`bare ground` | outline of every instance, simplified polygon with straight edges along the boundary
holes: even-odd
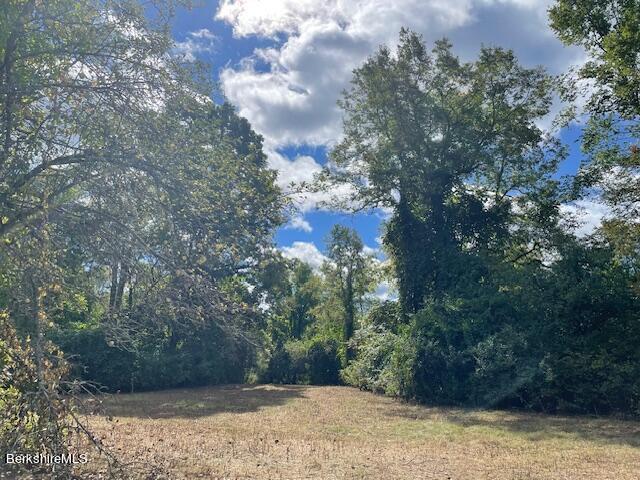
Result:
[[[640,423],[603,418],[566,417],[516,412],[484,411],[416,406],[346,387],[268,386],[226,386],[221,387],[116,395],[106,401],[107,416],[92,417],[91,422],[106,444],[112,446],[126,461],[145,460],[165,473],[160,477],[174,479],[470,479],[640,480]],[[89,462],[89,469],[95,472],[101,461]]]

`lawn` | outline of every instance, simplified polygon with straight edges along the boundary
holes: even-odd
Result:
[[[93,417],[91,422],[102,438],[128,461],[146,458],[161,478],[180,479],[379,479],[517,479],[636,480],[640,478],[640,423],[603,418],[569,417],[505,411],[484,411],[416,406],[346,387],[278,386],[226,386],[220,387],[135,394],[114,395],[106,400],[105,415]],[[89,463],[89,469],[97,469],[99,461]]]

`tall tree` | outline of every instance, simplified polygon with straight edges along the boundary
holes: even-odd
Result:
[[[31,335],[36,372],[42,372],[52,363],[46,341],[64,310],[65,302],[92,280],[92,295],[105,305],[101,318],[122,345],[137,346],[139,338],[154,337],[176,349],[186,335],[194,336],[194,326],[208,329],[209,333],[247,339],[247,333],[259,320],[258,304],[246,304],[239,290],[255,276],[255,268],[270,249],[272,231],[280,222],[280,194],[275,182],[275,172],[267,168],[261,138],[227,105],[216,105],[210,100],[211,84],[200,76],[196,66],[184,64],[174,55],[169,23],[173,2],[143,3],[131,0],[57,0],[49,2],[18,0],[3,4],[0,21],[0,215],[0,301],[19,331]],[[25,398],[42,396],[65,406],[50,375],[38,374],[36,385],[26,384]],[[51,447],[56,454],[64,441]]]
[[[143,122],[145,118],[176,90],[181,75],[176,63],[167,55],[173,41],[163,24],[153,25],[145,17],[142,5],[131,1],[102,2],[87,0],[76,2],[63,1],[43,2],[23,0],[7,3],[3,8],[0,42],[1,75],[0,100],[3,106],[0,127],[2,139],[0,147],[0,210],[4,214],[0,234],[36,219],[45,208],[53,208],[67,201],[79,184],[99,180],[115,168],[141,172],[153,168],[150,160],[137,149],[129,128]]]
[[[386,46],[354,71],[351,87],[340,102],[345,115],[344,138],[332,152],[330,165],[322,179],[328,184],[351,184],[353,193],[352,201],[360,208],[386,208],[392,211],[384,241],[395,265],[404,315],[420,310],[427,295],[441,295],[458,277],[456,269],[465,267],[459,252],[503,252],[515,245],[505,241],[524,233],[524,229],[507,228],[510,222],[536,202],[537,192],[554,190],[547,177],[555,168],[555,158],[545,146],[545,137],[535,122],[548,112],[551,99],[549,78],[541,68],[525,69],[519,65],[512,52],[496,48],[483,48],[477,61],[465,64],[453,55],[450,44],[445,40],[438,42],[430,55],[419,35],[402,29],[396,55]],[[540,244],[521,237],[514,258],[535,251]]]
[[[368,260],[363,251],[364,246],[359,236],[355,230],[336,224],[331,230],[327,243],[327,254],[329,261],[325,263],[324,270],[327,277],[326,281],[327,285],[334,284],[337,289],[343,311],[343,341],[348,342],[353,335],[355,328],[355,322],[358,303],[367,291],[371,281]],[[347,349],[347,358],[351,355]]]
[[[293,269],[291,277],[291,296],[288,300],[289,320],[290,333],[292,337],[298,339],[302,337],[305,329],[313,320],[312,310],[318,305],[319,299],[320,282],[317,276],[313,271],[310,266],[301,262],[296,262]]]

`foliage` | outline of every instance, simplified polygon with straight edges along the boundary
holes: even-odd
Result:
[[[62,349],[75,367],[71,374],[77,378],[93,382],[107,390],[127,392],[228,383],[242,383],[249,368],[254,362],[254,347],[233,341],[214,324],[194,331],[184,332],[167,329],[161,331],[151,328],[146,336],[137,339],[138,343],[133,349],[120,349],[109,339],[114,335],[104,326],[89,327],[78,330],[61,330],[52,337]]]
[[[582,137],[584,160],[569,192],[562,189],[555,172],[567,149],[536,125],[550,111],[553,79],[541,68],[524,68],[509,49],[482,48],[476,61],[462,62],[445,39],[429,51],[419,35],[402,29],[397,49],[382,47],[357,70],[340,103],[344,113],[344,132],[316,186],[352,192],[347,205],[350,210],[387,209],[382,242],[400,294],[396,302],[372,299],[380,263],[370,256],[355,229],[335,224],[326,241],[327,260],[319,271],[301,262],[284,259],[273,246],[273,232],[282,222],[285,203],[263,150],[263,139],[226,103],[215,103],[199,64],[185,64],[175,53],[168,22],[174,4],[91,0],[42,2],[19,0],[6,3],[0,23],[0,357],[0,446],[3,451],[66,453],[73,433],[85,431],[70,400],[71,379],[90,381],[109,391],[134,391],[258,380],[271,383],[341,384],[430,403],[596,413],[640,413],[640,254],[637,219],[640,212],[638,65],[640,6],[637,1],[557,1],[550,11],[551,23],[563,42],[585,46],[592,59],[577,74],[596,86],[584,110],[590,115]],[[595,194],[612,206],[612,215],[595,235],[580,240],[565,230],[562,201]],[[579,92],[565,86],[565,96],[575,99]]]
[[[344,138],[332,152],[332,162],[321,179],[325,185],[349,184],[354,192],[352,203],[359,208],[390,208],[393,213],[383,240],[395,267],[403,316],[420,311],[428,297],[442,295],[464,271],[465,255],[483,252],[503,253],[514,249],[513,256],[536,253],[543,242],[536,242],[531,253],[524,237],[533,229],[525,212],[543,204],[547,192],[554,191],[549,175],[553,172],[559,153],[554,141],[545,137],[534,123],[548,112],[551,100],[550,78],[540,69],[526,69],[520,66],[512,52],[496,48],[483,48],[477,61],[463,64],[453,53],[451,45],[446,40],[438,41],[430,55],[419,34],[402,30],[396,55],[385,46],[354,72],[351,88],[346,92],[340,104],[344,112]],[[514,228],[518,210],[522,219],[520,228]]]
[[[551,26],[563,43],[582,46],[589,56],[589,61],[574,75],[569,75],[564,95],[568,100],[575,100],[580,95],[585,105],[583,114],[587,116],[586,125],[582,133],[582,148],[585,154],[579,171],[574,181],[574,196],[579,197],[593,197],[610,205],[615,217],[605,224],[603,231],[612,243],[620,246],[625,245],[622,261],[637,262],[639,250],[628,248],[638,243],[637,219],[640,214],[640,66],[638,60],[640,53],[640,4],[637,0],[622,1],[614,0],[577,2],[558,0],[549,11]],[[580,88],[581,83],[588,88]]]
[[[29,338],[23,343],[18,337],[6,311],[0,311],[0,409],[3,413],[0,422],[0,449],[4,452],[16,452],[32,454],[65,455],[69,453],[70,434],[74,425],[68,416],[68,407],[65,399],[56,395],[66,374],[67,366],[55,347],[49,343],[44,346],[47,356],[45,368],[40,369],[34,360],[35,354]],[[38,465],[35,467],[54,476],[50,478],[68,478],[69,466],[61,465],[56,473],[51,471],[51,465]]]
[[[393,354],[398,342],[398,336],[382,327],[373,325],[358,329],[352,341],[352,348],[355,353],[355,358],[341,371],[341,376],[347,384],[375,392],[393,395],[400,394],[394,386],[395,376],[391,370],[391,365]]]
[[[637,116],[640,112],[640,70],[637,59],[640,52],[640,3],[636,0],[588,0],[579,2],[572,0],[557,0],[549,11],[551,27],[565,44],[583,46],[592,58],[580,69],[580,77],[593,81],[597,91],[590,100],[592,109],[601,112],[616,111],[624,117]]]
[[[561,192],[552,176],[564,149],[535,126],[535,120],[549,111],[551,91],[549,78],[542,70],[521,68],[510,51],[483,48],[477,61],[463,64],[454,56],[447,41],[438,42],[430,55],[419,36],[403,30],[396,55],[384,47],[357,70],[341,104],[345,113],[344,138],[331,155],[334,163],[323,174],[325,184],[350,184],[358,207],[385,207],[393,210],[383,241],[393,263],[401,294],[396,309],[384,304],[373,309],[352,341],[357,356],[343,371],[343,379],[352,385],[431,403],[492,407],[509,406],[581,412],[638,412],[637,377],[640,359],[632,348],[640,331],[637,320],[637,242],[623,236],[633,230],[635,183],[633,159],[634,124],[615,121],[606,129],[592,121],[585,133],[586,152],[594,157],[595,173],[609,180],[602,197],[619,207],[620,218],[606,223],[599,238],[581,242],[563,230],[560,212]],[[610,168],[623,165],[628,169],[614,188]],[[627,128],[626,133],[611,133],[615,125]]]
[[[93,0],[43,2],[21,0],[4,3],[0,27],[0,227],[0,307],[8,311],[19,342],[31,341],[22,361],[15,360],[11,380],[3,380],[3,394],[12,421],[23,414],[34,430],[17,432],[43,450],[58,453],[67,440],[66,424],[82,431],[70,403],[58,396],[59,381],[69,379],[57,368],[48,338],[66,348],[76,378],[99,382],[111,390],[147,389],[243,380],[260,339],[264,318],[259,308],[263,288],[255,271],[271,256],[272,232],[281,222],[281,200],[275,173],[267,167],[261,139],[228,104],[215,104],[210,98],[212,87],[197,64],[186,64],[175,53],[168,21],[173,13],[174,2],[101,1]],[[16,350],[10,329],[3,329],[1,340]]]
[[[364,246],[359,236],[355,230],[337,224],[332,228],[327,242],[328,260],[323,266],[323,271],[326,277],[325,283],[330,291],[332,285],[341,304],[343,316],[342,329],[342,339],[346,344],[352,338],[355,329],[356,313],[357,307],[362,301],[365,294],[371,291],[372,284],[371,279],[372,270],[371,261],[363,252]],[[351,356],[349,349],[347,348],[347,357]]]
[[[341,362],[339,354],[339,342],[332,338],[326,338],[315,337],[305,340],[291,340],[273,352],[267,367],[260,375],[260,380],[268,383],[328,385],[340,383],[339,373],[341,366]]]
[[[485,407],[515,406],[555,411],[559,410],[591,413],[638,412],[638,400],[640,357],[634,346],[640,333],[637,320],[638,300],[630,285],[630,272],[623,267],[612,262],[613,252],[604,245],[581,246],[574,243],[564,247],[562,258],[548,270],[533,266],[492,270],[485,285],[473,285],[442,302],[433,302],[412,317],[409,325],[393,333],[380,325],[381,321],[356,333],[357,357],[344,371],[343,376],[348,384],[432,403],[469,405]]]
[[[313,311],[319,302],[319,294],[322,287],[319,279],[308,265],[300,262],[295,264],[292,274],[291,283],[291,295],[286,301],[286,307],[288,311],[290,335],[294,338],[301,338],[305,330],[314,320]]]

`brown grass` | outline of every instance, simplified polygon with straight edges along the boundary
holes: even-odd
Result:
[[[146,459],[166,472],[163,478],[180,479],[490,479],[523,480],[527,479],[640,480],[640,423],[608,419],[549,416],[539,414],[435,408],[410,405],[346,387],[266,386],[227,386],[222,387],[112,396],[106,403],[112,421],[101,415],[90,420],[106,443],[116,449],[127,460]],[[101,462],[95,461],[89,464],[94,471]]]

